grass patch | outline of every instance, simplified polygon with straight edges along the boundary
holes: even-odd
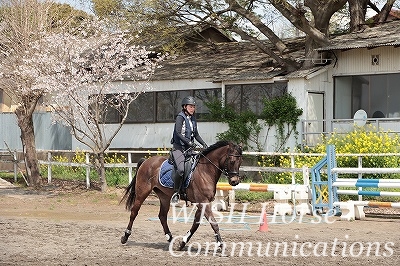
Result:
[[[273,199],[274,193],[272,192],[263,192],[243,191],[235,191],[235,200],[239,202],[253,202],[251,203],[260,202],[264,202]]]

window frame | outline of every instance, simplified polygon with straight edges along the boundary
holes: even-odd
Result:
[[[367,112],[368,118],[382,118],[380,117],[374,117],[374,113],[379,111],[383,113],[385,118],[400,117],[400,108],[396,109],[397,105],[396,100],[400,99],[400,91],[395,86],[400,83],[400,73],[385,73],[381,74],[368,74],[360,75],[334,76],[333,119],[352,119],[357,110],[362,109]]]

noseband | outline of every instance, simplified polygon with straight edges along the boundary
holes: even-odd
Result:
[[[235,171],[229,171],[228,168],[228,161],[230,157],[237,157],[241,158],[242,156],[243,155],[229,154],[228,154],[225,161],[224,168],[222,171],[223,174],[229,177],[236,176],[234,175],[239,175],[239,172]]]

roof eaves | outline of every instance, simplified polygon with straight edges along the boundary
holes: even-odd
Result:
[[[328,67],[326,66],[318,66],[320,67],[315,67],[308,69],[298,70],[290,73],[284,76],[284,77],[288,79],[301,78],[309,79],[317,75],[326,71]]]
[[[400,45],[400,41],[396,41],[395,40],[385,43],[375,43],[367,44],[369,43],[364,43],[349,45],[333,45],[325,47],[323,47],[315,49],[317,51],[323,51],[340,50],[344,51],[347,50],[364,48],[371,49],[384,46],[390,46],[399,47]]]
[[[263,71],[258,72],[256,71],[251,71],[244,73],[235,74],[227,75],[222,75],[214,76],[212,80],[213,83],[224,82],[228,82],[244,80],[248,81],[261,80],[272,79],[280,75],[285,72],[284,70],[280,69],[271,69],[273,70],[267,72]]]
[[[369,49],[373,49],[377,47],[388,46],[392,46],[396,47],[400,46],[400,20],[392,21],[379,24],[372,27],[368,27],[359,31],[337,36],[331,39],[331,43],[324,47],[318,48],[317,47],[316,51],[345,50],[365,48]]]

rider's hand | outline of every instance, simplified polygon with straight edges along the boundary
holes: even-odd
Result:
[[[193,149],[197,147],[197,146],[194,142],[190,142],[188,143],[191,148]]]

